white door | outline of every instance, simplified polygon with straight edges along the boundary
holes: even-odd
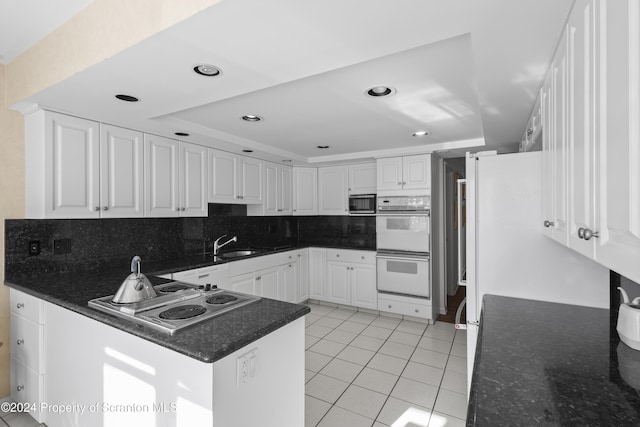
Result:
[[[100,163],[101,178],[100,205],[102,210],[101,217],[105,218],[122,217],[142,217],[144,213],[143,193],[144,189],[143,163],[143,133],[109,125],[101,124]]]
[[[600,184],[597,190],[598,221],[599,225],[590,227],[590,231],[598,233],[596,251],[596,260],[634,281],[640,282],[640,74],[640,3],[634,0],[608,2],[607,19],[616,23],[616,28],[607,32],[607,59],[608,65],[606,82],[599,82],[606,85],[606,115],[607,119],[606,136],[600,140],[599,155],[600,166],[599,171]]]
[[[555,223],[552,234],[552,238],[562,244],[567,245],[567,224],[568,220],[567,197],[568,163],[567,164],[568,126],[567,79],[567,60],[566,31],[562,37],[551,67],[553,91],[552,103],[553,121],[553,156],[554,162],[552,171]]]
[[[236,167],[237,157],[232,154],[217,150],[209,149],[209,202],[216,203],[238,203],[238,194],[236,184]]]
[[[372,162],[370,163],[356,164],[348,166],[349,180],[349,185],[348,189],[349,195],[356,194],[375,194],[376,192],[377,179],[376,172],[376,163]]]
[[[180,146],[180,197],[181,201],[180,206],[180,215],[192,217],[203,216],[208,216],[208,204],[207,187],[208,175],[207,171],[208,167],[207,150],[205,147],[187,143],[181,141]]]
[[[552,89],[552,78],[550,72],[546,77],[540,93],[541,101],[542,125],[542,149],[543,153],[542,176],[542,185],[543,197],[542,201],[543,223],[543,233],[548,237],[552,237],[555,224],[554,203],[554,186],[553,175],[554,171],[553,130],[553,105],[552,100],[553,96]]]
[[[390,158],[386,158],[378,159],[376,163],[377,187],[377,191],[394,190],[402,189],[402,184],[403,178],[402,174],[403,166],[403,162],[402,157],[394,157]]]
[[[262,289],[262,297],[274,299],[280,299],[279,290],[279,267],[273,267],[275,268],[266,269],[259,272],[260,275],[255,279],[260,281]]]
[[[309,297],[310,268],[309,263],[309,249],[298,250],[296,256],[298,260],[298,274],[296,286],[296,302],[299,303],[306,301]]]
[[[317,168],[293,168],[293,215],[318,215],[317,194]]]
[[[420,189],[429,190],[431,182],[430,175],[431,177],[431,156],[427,154],[423,155],[403,156],[402,163],[403,189],[407,190]]]
[[[293,211],[292,194],[292,186],[293,182],[292,175],[292,167],[278,166],[279,182],[278,190],[279,188],[279,215],[291,215]]]
[[[293,262],[282,267],[281,274],[281,278],[280,299],[283,301],[293,303],[296,301],[296,288],[298,273],[298,265],[297,260]]]
[[[601,73],[595,62],[600,43],[600,15],[592,0],[578,0],[568,24],[569,44],[568,50],[569,64],[569,85],[570,125],[568,155],[569,178],[568,183],[569,216],[568,233],[568,246],[590,258],[595,258],[595,240],[585,241],[578,232],[587,228],[593,228],[597,222],[595,205],[596,187],[596,164],[597,154],[596,149],[601,120],[599,110],[595,108],[600,98],[595,84],[599,81]]]
[[[45,127],[45,218],[99,218],[102,207],[100,203],[99,123],[70,116],[53,113],[47,113]]]
[[[318,190],[319,206],[318,213],[321,215],[348,215],[348,170],[346,166],[337,166],[335,167],[322,167],[318,169]]]
[[[327,297],[328,301],[347,305],[351,303],[350,292],[350,276],[351,274],[350,265],[341,262],[327,261]]]
[[[238,190],[242,203],[251,204],[258,204],[262,203],[262,195],[263,185],[262,181],[263,173],[263,162],[256,159],[245,157],[239,158],[238,171]]]
[[[179,142],[174,140],[154,135],[144,134],[145,180],[145,217],[163,217],[178,216],[179,198],[178,190],[179,184]]]
[[[309,248],[309,290],[310,298],[314,299],[323,300],[327,300],[326,281],[325,279],[327,270],[326,265],[326,249],[320,248]]]
[[[264,205],[264,215],[278,215],[279,213],[278,200],[279,202],[278,193],[279,180],[278,175],[278,169],[276,165],[271,163],[265,163],[265,177],[263,207]]]
[[[351,304],[358,307],[377,309],[376,267],[373,265],[364,265],[352,264],[351,271]]]
[[[248,274],[239,276],[230,279],[231,290],[252,295],[256,295],[256,291],[254,285],[255,280],[255,276],[252,272]]]

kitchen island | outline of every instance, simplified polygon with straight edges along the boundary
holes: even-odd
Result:
[[[475,359],[467,417],[467,426],[525,425],[574,426],[623,426],[640,425],[640,354],[619,341],[609,310],[496,296],[484,295],[482,316]]]
[[[92,309],[86,304],[93,298],[113,294],[126,274],[120,269],[68,274],[49,274],[6,278],[5,283],[12,288],[12,312],[21,303],[21,310],[35,306],[44,329],[38,348],[40,372],[24,371],[40,382],[41,392],[34,400],[34,417],[47,423],[49,427],[63,426],[106,425],[169,426],[251,425],[276,426],[304,424],[304,315],[310,311],[308,307],[265,298],[181,330],[172,335]],[[154,285],[168,280],[149,276]]]

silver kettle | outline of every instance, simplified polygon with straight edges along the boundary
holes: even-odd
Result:
[[[616,329],[621,340],[623,342],[632,349],[640,351],[640,297],[635,297],[632,302],[626,292],[622,287],[618,287],[623,297],[623,302],[620,306],[619,309],[617,325]]]
[[[113,304],[114,303],[122,304],[139,302],[158,296],[150,282],[145,275],[140,272],[141,266],[141,258],[138,256],[133,256],[131,263],[131,272],[123,282],[115,295],[112,299]]]

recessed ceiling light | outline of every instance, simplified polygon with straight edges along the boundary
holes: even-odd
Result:
[[[317,148],[322,149],[327,149],[331,147],[328,145],[318,145]]]
[[[396,91],[395,89],[391,87],[384,86],[378,85],[380,86],[375,86],[370,88],[365,91],[366,95],[373,97],[382,97],[391,95],[395,93]]]
[[[116,97],[116,98],[123,101],[130,102],[137,102],[140,100],[136,97],[124,94],[119,94],[114,96]]]
[[[244,115],[243,117],[242,115],[242,120],[250,122],[258,122],[263,120],[263,118],[259,116],[255,115]]]
[[[420,137],[429,135],[431,133],[427,131],[418,131],[412,134],[412,136],[416,137]]]
[[[253,151],[254,150],[247,149],[243,149],[242,152],[248,153],[252,153]]]
[[[198,74],[209,77],[212,77],[220,75],[222,73],[220,69],[212,65],[205,64],[201,64],[194,67],[193,70]]]
[[[190,136],[190,134],[189,133],[181,132],[175,132],[175,135],[178,136],[184,136],[182,137]]]

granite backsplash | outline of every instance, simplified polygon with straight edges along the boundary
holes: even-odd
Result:
[[[96,219],[27,219],[5,220],[5,278],[32,272],[56,272],[60,273],[107,268],[119,263],[127,265],[133,255],[138,255],[146,262],[162,261],[211,251],[214,240],[222,235],[237,236],[238,241],[234,246],[238,248],[252,247],[271,248],[291,246],[330,246],[372,250],[376,248],[374,216],[273,216],[269,217],[247,216],[245,205],[210,204],[208,218],[148,218]],[[54,253],[54,241],[60,242],[70,238],[69,253]],[[29,244],[35,241],[39,242],[40,255],[29,255]]]

